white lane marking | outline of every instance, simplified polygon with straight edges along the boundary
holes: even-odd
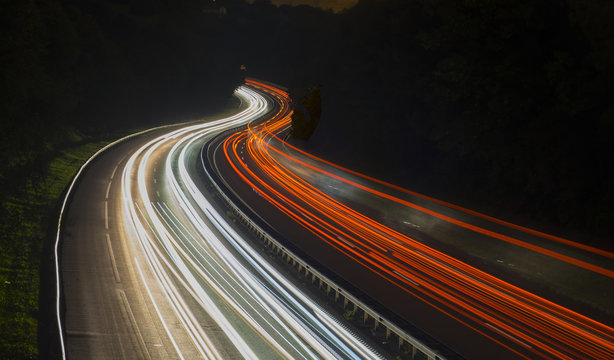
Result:
[[[146,345],[139,328],[125,293],[123,289],[118,289],[117,291],[121,300],[125,313],[127,314],[131,324],[134,332],[138,340],[139,345],[141,352],[145,357],[147,359],[152,359],[147,349]]]
[[[80,336],[103,336],[105,337],[111,335],[111,334],[107,332],[103,332],[83,331],[79,331],[69,330],[65,332],[67,335]]]
[[[60,210],[57,223],[57,228],[54,249],[56,292],[55,306],[56,318],[60,343],[61,357],[64,360],[66,359],[66,352],[64,336],[64,327],[62,323],[61,308],[61,297],[59,247],[62,231],[63,217],[68,201],[71,196],[76,183],[80,176],[92,161],[109,148],[140,135],[163,129],[181,126],[195,122],[185,122],[178,124],[165,125],[137,132],[121,138],[110,143],[100,149],[87,160],[83,164],[73,178],[65,195]],[[126,156],[125,156],[117,164],[111,176],[112,180],[118,167]]]
[[[117,282],[121,282],[120,277],[117,266],[116,261],[113,250],[110,238],[110,236],[107,232],[106,237],[107,243],[112,264],[114,275]]]
[[[160,194],[159,191],[156,191],[156,193],[158,197],[159,198],[160,198]]]
[[[413,227],[416,228],[420,228],[420,226],[416,224],[412,223],[408,221],[403,221],[403,223]]]
[[[105,225],[105,229],[109,229],[108,220],[108,201],[105,200],[104,205],[104,211]]]
[[[160,260],[164,261],[164,264],[169,265],[167,260],[163,255],[162,250],[157,248],[153,243],[153,241],[147,236],[143,236],[143,238],[138,237],[139,243],[145,251],[146,255],[146,259],[149,265],[155,276],[158,276],[162,277],[158,280],[162,287],[163,291],[172,291],[167,294],[167,299],[173,301],[177,297],[176,292],[172,287],[172,283],[168,281],[164,272],[164,269],[160,268],[161,263],[159,263]],[[145,224],[149,226],[156,237],[158,242],[162,243],[166,243],[170,240],[173,240],[166,237],[171,236],[164,230],[164,226],[159,223],[158,215],[153,216],[148,220],[153,222],[153,224],[149,223],[146,218]],[[147,213],[150,213],[150,210],[156,210],[153,204],[149,201],[144,200],[148,200],[147,189],[143,187],[141,191],[141,195],[144,201],[145,201],[144,206],[146,207]],[[315,316],[310,314],[308,310],[304,308],[301,304],[296,304],[299,308],[300,314],[304,314],[310,317],[317,325],[319,329],[323,325],[315,318]],[[318,346],[323,349],[319,352],[330,350],[330,347],[325,343],[321,343],[321,340],[313,339],[315,340],[306,340],[310,345],[315,347]],[[172,266],[169,267],[171,271],[177,278],[182,284],[187,289],[197,286],[197,284],[192,282],[193,280],[190,275],[190,286],[183,282],[182,277],[178,275]],[[296,319],[293,313],[289,313],[285,316],[288,318],[284,321],[292,322],[292,328],[296,328],[296,330],[300,330],[300,328],[296,322]],[[138,206],[136,202],[133,202],[129,192],[126,193],[128,199],[132,201],[126,201],[125,204],[131,204],[129,206],[136,206],[136,210],[137,208],[142,217],[148,218],[150,216],[145,216]],[[145,184],[145,170],[143,170],[139,169],[139,182]],[[128,176],[130,174],[130,170],[127,173],[125,169],[123,175],[124,176],[122,185],[130,184]],[[135,224],[139,222],[138,219],[134,224],[136,228],[137,234],[142,230],[144,230],[144,225],[140,224]],[[335,337],[335,334],[331,333],[331,331],[323,327],[323,330],[327,338]],[[158,228],[158,225],[161,225],[160,229],[163,236],[159,237],[156,231],[151,226]],[[176,248],[169,246],[168,250],[171,250],[173,257],[178,257],[178,252],[172,249]],[[306,336],[313,334],[310,327],[302,332],[307,331],[306,335],[301,335],[301,337]],[[136,211],[132,208],[128,208],[132,217]],[[341,346],[344,352],[346,351],[347,347],[343,342],[340,346]],[[253,287],[257,280],[251,280],[250,278],[250,283]],[[146,164],[146,160],[143,160],[141,164],[142,169],[144,169],[144,164]],[[274,301],[268,297],[270,296],[266,296],[267,292],[262,294],[267,297],[267,301]],[[330,355],[326,358],[332,358],[333,356],[327,352],[326,353]],[[186,315],[178,314],[182,316],[192,315],[187,313]],[[285,295],[285,291],[283,289],[279,289],[279,291],[283,291]],[[184,163],[184,160],[181,160],[180,163]],[[127,168],[131,169],[131,166],[127,166]],[[125,188],[130,189],[130,185]],[[186,252],[181,252],[182,256]],[[179,305],[183,306],[183,303],[179,303]],[[133,219],[137,218],[135,216],[131,218]],[[149,156],[150,152],[145,155]],[[184,273],[189,274],[189,272],[187,271]],[[133,162],[133,158],[129,163]],[[182,250],[182,248],[178,248],[178,250]],[[179,261],[178,265],[182,263]],[[182,300],[179,297],[178,300]],[[182,310],[181,308],[178,310]],[[183,273],[183,266],[182,271]]]
[[[111,187],[112,182],[111,180],[108,184],[108,185],[105,196],[105,200],[108,200],[109,196],[110,189]]]
[[[395,270],[393,270],[393,274],[394,273],[398,276],[399,276],[405,280],[411,283],[416,286],[420,286],[420,284],[419,284],[408,277]]]
[[[110,179],[113,180],[114,177],[119,166],[119,162],[115,167],[111,175]]]
[[[158,307],[148,286],[138,261],[135,256],[134,260],[141,278],[142,279],[142,283],[145,287],[150,299],[163,326],[178,355],[181,359],[185,359],[184,358],[167,325]]]
[[[532,346],[519,339],[514,336],[495,326],[490,324],[491,323],[485,323],[486,326],[492,329],[502,335],[528,348],[532,348]]]
[[[157,179],[155,178],[153,179],[154,183],[157,183]]]
[[[179,282],[194,296],[194,299],[199,299],[197,295],[193,293],[190,286],[182,280],[182,276],[178,274],[164,257],[160,249],[152,247],[152,239],[145,234],[138,237],[145,236],[148,243],[140,242],[150,268],[153,272],[160,287],[176,314],[176,318],[181,324],[204,359],[212,359],[223,360],[207,335],[189,309],[181,296],[177,293],[177,288],[173,285],[169,276],[174,275]],[[166,241],[156,233],[157,225],[146,222],[149,229],[154,232],[155,240],[160,243]],[[216,306],[210,302],[202,307],[204,309],[210,309]],[[135,203],[136,208],[144,218],[146,214],[141,210],[139,206]],[[170,267],[170,273],[163,269],[164,264]],[[138,231],[145,231],[142,223]],[[247,360],[251,358],[244,355]]]

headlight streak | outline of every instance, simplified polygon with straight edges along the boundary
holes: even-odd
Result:
[[[129,178],[131,173],[125,170],[122,175],[122,196],[124,203],[124,224],[126,232],[136,238],[139,244],[143,243],[142,237],[146,237],[148,236],[144,227],[138,220],[137,213],[128,187],[126,186],[130,184]],[[173,345],[179,357],[183,359],[183,355],[176,342],[165,320],[161,313],[157,304],[152,295],[148,285],[145,285],[151,300],[153,304],[159,319],[163,325],[166,333]],[[126,164],[126,169],[130,169],[133,167],[136,157],[131,157]],[[139,270],[142,277],[142,272],[139,266]],[[146,260],[149,263],[149,259]]]
[[[272,155],[283,156],[311,171],[316,171],[366,191],[374,192],[373,190],[308,164],[276,148],[271,142],[274,138],[284,146],[290,146],[277,137],[277,133],[288,127],[290,111],[287,107],[287,95],[269,86],[250,81],[252,87],[259,88],[277,98],[283,109],[268,121],[256,126],[248,125],[248,129],[227,138],[223,145],[227,160],[240,177],[261,196],[329,244],[430,305],[456,318],[441,307],[453,310],[463,318],[457,320],[494,341],[492,331],[528,349],[516,353],[526,358],[528,353],[546,357],[569,358],[611,358],[614,354],[614,329],[507,283],[425,246],[358,213],[328,196],[279,163]],[[516,244],[608,276],[613,272],[529,244],[516,242]],[[240,144],[246,144],[247,155],[256,163],[258,169],[247,168],[243,151],[240,156],[237,150]],[[534,232],[540,236],[609,257],[609,253],[567,243],[561,239]],[[478,229],[473,230],[510,242],[514,239]],[[528,229],[513,227],[517,229],[531,233]],[[338,166],[322,161],[327,164],[345,170]],[[386,198],[387,194],[375,192]],[[510,346],[500,344],[515,352]],[[282,188],[285,194],[276,190]]]
[[[137,258],[135,256],[134,260],[138,270],[140,276],[147,293],[150,299],[159,318],[162,319],[162,316],[156,302],[146,281],[139,263]],[[181,359],[185,359],[184,358],[174,338],[170,333],[168,326],[165,321],[162,321],[163,326],[175,350]]]
[[[73,177],[67,190],[61,205],[57,223],[56,236],[54,244],[54,255],[56,287],[56,320],[58,328],[59,345],[62,359],[66,359],[66,353],[64,335],[64,328],[62,324],[60,306],[61,302],[60,277],[60,260],[58,251],[60,244],[60,240],[62,233],[63,215],[74,188],[81,175],[91,162],[107,150],[127,140],[146,133],[153,131],[180,125],[189,124],[184,122],[183,124],[165,125],[131,134],[110,143],[97,151],[81,166]],[[111,179],[114,177],[117,166],[111,175]]]
[[[203,237],[211,247],[226,263],[226,265],[230,265],[229,260],[233,256],[226,252],[222,253],[224,249],[222,245],[216,241],[216,237],[195,212],[197,211],[192,207],[180,188],[171,171],[172,167],[170,160],[177,146],[181,145],[182,141],[190,139],[187,137],[174,146],[169,153],[167,165],[167,179],[174,194],[181,202],[182,208]],[[250,321],[250,324],[258,329],[260,333],[266,336],[269,342],[281,351],[281,348],[269,337],[267,333],[256,324]],[[245,278],[249,279],[251,275],[244,269],[240,269],[242,276],[237,279],[241,281]],[[235,302],[231,301],[228,297],[225,297],[227,301],[235,310],[240,311]],[[266,309],[269,314],[274,314],[273,309]],[[250,318],[243,313],[243,317],[247,320]],[[180,158],[180,167],[184,158]],[[225,296],[221,290],[218,290],[222,296]],[[312,346],[318,347],[316,343],[312,343]],[[235,267],[234,272],[238,271]]]
[[[126,213],[130,214],[130,219],[139,229],[140,234],[137,238],[145,253],[149,264],[166,296],[178,317],[203,358],[222,358],[213,349],[210,341],[198,323],[181,298],[172,282],[160,264],[159,259],[166,259],[162,256],[157,257],[152,249],[157,249],[152,239],[145,231],[136,214],[135,206],[130,193],[132,168],[136,160],[147,147],[148,149],[143,156],[137,171],[138,191],[147,214],[146,219],[153,224],[152,229],[154,234],[158,239],[158,243],[162,245],[175,261],[175,265],[181,267],[182,273],[193,286],[197,282],[189,272],[183,263],[179,261],[178,255],[169,243],[169,235],[156,216],[148,196],[145,178],[145,167],[152,152],[167,140],[172,139],[179,135],[205,127],[215,128],[221,121],[201,125],[192,126],[175,131],[150,142],[137,151],[130,159],[124,171],[126,181],[122,184],[127,199],[124,203],[128,208]],[[205,304],[207,312],[211,315],[224,331],[244,357],[251,359],[257,358],[253,352],[236,332],[212,301],[201,289],[199,293],[199,300]],[[240,117],[231,121],[226,120],[229,126],[235,126],[232,122],[244,120]]]
[[[225,221],[214,209],[198,189],[190,177],[185,166],[185,158],[186,150],[199,138],[183,139],[189,141],[180,154],[178,162],[180,177],[193,199],[217,228],[244,258],[278,291],[283,294],[287,301],[291,301],[293,307],[309,319],[309,323],[316,324],[322,334],[327,336],[330,341],[336,342],[346,355],[356,358],[352,351],[342,342],[336,339],[335,335],[297,301],[296,297],[307,303],[312,310],[320,307],[301,294],[299,290],[286,280],[255,252],[251,248]],[[250,283],[250,288],[262,291],[260,287],[243,267],[230,255],[222,244],[214,238],[217,250],[223,253],[221,257],[228,260],[235,270],[244,274],[243,278]],[[376,354],[363,345],[358,348],[363,358],[377,358]],[[197,229],[202,230],[208,229],[196,216],[193,222],[198,224]],[[278,311],[286,308],[274,303],[267,293],[260,294],[273,303]],[[182,207],[192,213],[196,213],[187,200]],[[340,334],[347,340],[352,337],[346,330]],[[175,181],[171,175],[169,180],[172,184]],[[292,294],[288,294],[287,288],[292,289]],[[184,197],[180,192],[176,192],[180,197]],[[283,282],[284,287],[279,286],[279,282]],[[167,162],[167,169],[172,168]],[[294,327],[298,324],[293,321]],[[312,346],[317,346],[311,341]],[[286,312],[284,316],[290,316]],[[169,159],[174,157],[169,155]],[[290,317],[285,318],[290,321]]]
[[[235,290],[237,287],[241,287],[245,288],[242,284],[237,284],[236,278],[232,278],[233,282],[232,284],[230,283],[225,275],[218,272],[216,268],[210,266],[206,266],[199,262],[200,268],[208,272],[208,269],[212,269],[212,271],[216,272],[215,276],[225,283],[226,287],[214,278],[212,279],[215,283],[215,289],[220,293],[223,289],[234,292],[236,297],[240,297],[242,296],[239,292]],[[281,332],[276,329],[273,324],[269,322],[269,320],[264,317],[260,316],[260,312],[249,302],[246,303],[250,310],[243,309],[240,304],[231,303],[231,306],[237,306],[240,314],[246,318],[249,318],[251,323],[255,321],[250,314],[254,314],[263,320],[267,326],[268,324],[272,330],[280,336],[282,336]],[[196,244],[201,247],[201,251],[198,255],[202,255],[211,250],[209,249],[204,249],[200,243]],[[300,351],[291,343],[287,344],[295,350],[296,350],[297,354],[301,355]],[[256,324],[254,327],[262,333],[267,334],[264,330]],[[174,216],[169,210],[165,215],[170,217]],[[252,297],[256,301],[260,301],[253,294]],[[291,333],[291,336],[298,341],[298,338]],[[176,225],[182,226],[184,225],[177,221]],[[189,237],[193,237],[187,233],[183,236]],[[191,253],[192,257],[195,258],[196,253]],[[276,343],[269,338],[270,343],[274,344]],[[304,347],[303,350],[309,352],[308,348]],[[190,245],[197,251],[198,251],[193,244]],[[285,324],[279,324],[285,328]],[[252,289],[246,288],[249,292]],[[283,348],[278,350],[283,352]],[[198,241],[194,238],[193,240]]]
[[[159,285],[174,312],[199,352],[203,358],[212,359],[221,359],[218,353],[211,347],[209,339],[204,335],[201,328],[199,332],[195,327],[196,322],[191,313],[185,309],[185,306],[179,298],[175,287],[171,282],[170,278],[164,270],[160,260],[164,261],[164,257],[155,255],[161,251],[156,247],[154,242],[142,223],[138,220],[138,216],[142,213],[140,209],[132,199],[130,192],[131,184],[130,178],[133,164],[143,148],[142,148],[129,159],[123,174],[124,209],[124,213],[129,218],[124,222],[134,230],[135,237],[142,250],[145,258]],[[163,323],[168,336],[175,343],[174,337],[166,324],[163,314],[157,312],[159,319]],[[177,346],[176,349],[179,356],[183,358],[181,351]],[[157,308],[155,300],[152,300]],[[198,335],[194,333],[202,333]]]
[[[198,190],[188,174],[185,166],[186,150],[204,136],[236,126],[263,115],[268,110],[268,102],[252,89],[242,87],[236,92],[242,102],[250,105],[239,114],[229,118],[176,130],[152,140],[140,148],[129,158],[123,171],[121,180],[124,224],[126,231],[142,251],[134,258],[141,278],[158,316],[179,357],[185,358],[181,346],[176,340],[178,330],[167,325],[171,317],[179,321],[201,357],[208,359],[221,359],[220,354],[181,295],[184,290],[215,321],[245,358],[254,360],[258,356],[221,310],[205,289],[210,289],[283,358],[328,358],[376,359],[380,357],[296,288],[254,251],[213,208]],[[166,156],[164,181],[173,200],[173,211],[166,202],[151,202],[148,186],[147,168],[167,144],[172,145]],[[225,246],[202,219],[205,215],[254,270],[248,270]],[[151,294],[152,285],[164,295],[164,305],[171,309],[175,316],[160,310],[160,300]],[[142,255],[153,277],[146,275],[138,259]],[[179,157],[174,155],[180,149]]]
[[[233,284],[228,287],[222,287],[225,289],[230,289],[231,291],[235,289],[235,287],[242,287],[248,292],[252,295],[252,299],[260,304],[260,305],[264,307],[268,306],[263,304],[259,296],[252,290],[253,286],[247,286],[244,284],[239,285]],[[259,315],[259,313],[256,309],[252,307],[250,303],[246,304],[252,309],[251,313]],[[289,330],[284,323],[279,323],[278,325],[283,327],[285,330]],[[271,325],[271,330],[281,335],[273,325]],[[291,331],[289,333],[291,337],[298,341],[298,339]],[[269,324],[268,320],[262,317],[262,320]],[[224,281],[227,279],[225,277],[221,277],[222,281]],[[308,351],[310,350],[304,347],[303,351]],[[240,278],[237,280],[243,282],[243,279]],[[277,308],[280,307],[279,304],[275,304]],[[294,347],[290,342],[288,345]],[[265,284],[260,284],[261,287]],[[228,263],[227,263],[227,265],[233,265]],[[259,280],[255,279],[257,281],[260,283]],[[244,269],[241,271],[245,271]]]

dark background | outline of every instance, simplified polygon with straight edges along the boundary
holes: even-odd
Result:
[[[299,99],[308,87],[322,85],[322,119],[312,138],[300,145],[322,156],[401,185],[500,216],[610,249],[614,223],[611,156],[614,113],[612,82],[614,78],[614,5],[610,1],[544,0],[461,1],[457,0],[362,0],[355,6],[339,14],[309,7],[271,6],[266,0],[248,4],[240,0],[197,1],[143,0],[3,0],[0,4],[0,182],[3,198],[30,176],[43,172],[52,153],[77,138],[98,137],[120,130],[194,118],[226,108],[233,90],[248,75],[284,85]],[[224,16],[211,13],[222,6],[227,10]],[[238,69],[244,63],[247,73]]]
[[[613,79],[614,49],[613,4],[605,1],[463,1],[451,0],[389,1],[359,1],[358,5],[339,15],[302,8],[282,8],[276,12],[262,4],[245,16],[257,31],[248,33],[249,64],[257,75],[290,86],[298,99],[304,87],[322,84],[322,118],[312,138],[303,145],[308,150],[389,181],[543,230],[610,249],[614,225],[611,149],[614,115]],[[259,40],[263,32],[269,43]],[[260,53],[279,55],[263,58]]]
[[[267,1],[201,0],[0,0],[0,245],[1,273],[12,274],[0,300],[0,326],[6,330],[0,345],[0,358],[36,358],[36,343],[43,358],[57,342],[48,332],[54,330],[55,313],[48,298],[55,292],[53,282],[45,279],[52,239],[24,238],[23,220],[35,221],[38,211],[47,214],[40,227],[53,234],[58,209],[42,209],[28,213],[14,209],[36,181],[48,176],[49,163],[61,151],[81,144],[112,139],[137,129],[200,118],[232,107],[231,94],[247,75],[287,86],[296,101],[318,85],[322,103],[319,123],[309,141],[291,139],[308,151],[373,176],[433,196],[558,235],[614,251],[614,209],[612,145],[614,132],[614,2],[607,0],[359,0],[357,5],[339,14],[305,6],[273,6]],[[33,279],[39,271],[42,279],[38,307]],[[39,326],[38,340],[32,339],[34,327]]]

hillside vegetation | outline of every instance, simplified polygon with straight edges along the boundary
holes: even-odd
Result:
[[[614,163],[610,158],[614,127],[614,3],[607,0],[510,0],[488,1],[454,0],[359,0],[356,5],[340,14],[305,6],[273,6],[269,1],[217,0],[7,0],[0,2],[0,262],[0,329],[15,329],[14,335],[0,335],[0,358],[25,358],[41,356],[36,349],[48,332],[36,336],[39,314],[37,275],[53,218],[53,209],[70,176],[61,176],[50,186],[55,161],[77,146],[97,146],[132,128],[197,118],[224,107],[233,90],[246,75],[289,86],[296,102],[316,84],[322,86],[306,98],[304,107],[314,120],[310,103],[320,102],[317,128],[306,119],[294,130],[307,150],[361,171],[410,188],[549,231],[612,250],[614,229]],[[74,163],[63,174],[72,174]],[[228,11],[216,12],[222,5]]]
[[[235,87],[242,82],[239,66],[224,49],[226,24],[220,18],[202,13],[202,1],[166,2],[134,1],[9,0],[0,2],[0,359],[55,358],[57,343],[54,300],[55,282],[51,267],[54,232],[60,196],[81,164],[102,145],[133,128],[194,119],[226,107]]]
[[[611,1],[553,0],[540,1],[520,0],[484,1],[432,0],[360,0],[357,5],[339,15],[305,7],[273,7],[261,1],[250,7],[241,28],[252,74],[289,86],[297,96],[313,84],[322,84],[322,119],[306,146],[308,150],[394,182],[424,192],[603,247],[613,249],[614,217],[613,166],[609,155],[614,133],[614,36],[614,5]],[[242,17],[239,9],[228,16]]]

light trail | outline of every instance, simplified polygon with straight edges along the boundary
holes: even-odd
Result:
[[[370,218],[334,199],[303,178],[299,172],[316,172],[356,188],[482,235],[503,241],[608,277],[614,277],[614,271],[528,242],[471,224],[359,183],[293,156],[286,149],[291,149],[318,163],[327,165],[396,190],[452,208],[513,229],[608,258],[613,258],[614,254],[512,224],[382,182],[315,157],[284,142],[279,134],[289,130],[291,111],[288,94],[269,85],[249,80],[249,85],[278,104],[279,110],[265,121],[258,123],[249,123],[245,130],[226,137],[222,144],[223,153],[228,165],[248,186],[282,212],[315,235],[320,240],[412,296],[439,310],[476,332],[523,358],[598,359],[614,359],[614,329],[599,322],[508,283],[433,249]],[[278,159],[286,159],[300,167],[300,171],[284,166]]]
[[[108,144],[94,153],[90,158],[85,161],[74,176],[69,186],[63,199],[58,218],[56,232],[56,236],[54,244],[54,257],[56,288],[56,298],[55,302],[56,312],[56,319],[58,330],[60,353],[62,359],[66,360],[66,343],[64,337],[65,326],[62,323],[62,313],[61,308],[62,294],[61,290],[60,263],[59,249],[61,237],[63,233],[64,214],[69,200],[73,195],[76,184],[90,164],[102,154],[109,149],[129,139],[133,138],[151,131],[170,127],[167,125],[156,128],[142,131],[127,136]],[[112,181],[119,166],[115,166],[110,178]]]
[[[196,185],[188,170],[206,139],[218,133],[260,118],[269,111],[269,103],[253,89],[242,87],[236,93],[247,108],[235,116],[207,123],[183,127],[153,139],[141,147],[129,157],[121,174],[122,215],[124,230],[138,251],[134,261],[157,315],[178,356],[184,359],[190,351],[205,359],[223,359],[222,350],[203,325],[203,313],[208,315],[240,355],[247,359],[268,358],[297,359],[379,359],[380,355],[360,341],[292,283],[286,279],[243,239],[214,208]],[[156,194],[164,186],[169,196],[162,200]],[[170,326],[170,321],[181,326]],[[163,165],[162,171],[154,171]],[[190,341],[178,341],[186,338]]]

